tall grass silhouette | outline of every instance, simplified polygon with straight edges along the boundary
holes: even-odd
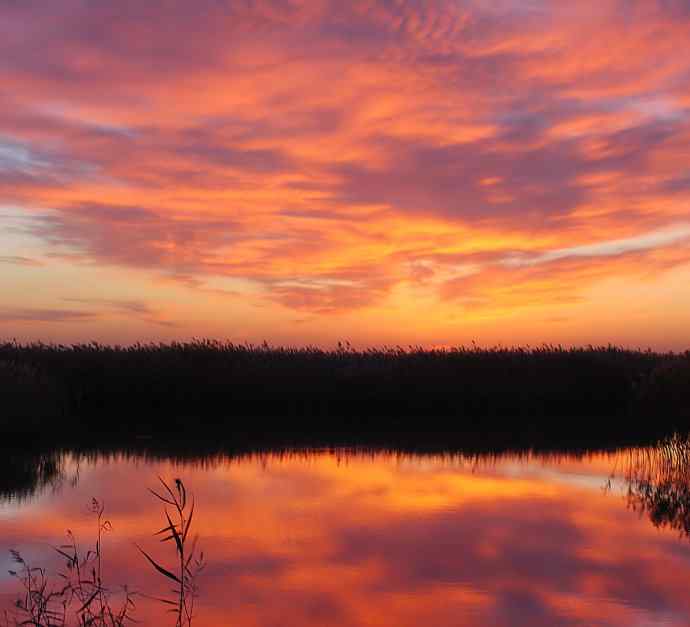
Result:
[[[654,417],[654,423],[681,428],[690,423],[690,352],[676,354],[624,349],[613,346],[576,348],[558,346],[481,348],[476,346],[430,351],[417,347],[355,350],[347,344],[330,351],[314,347],[296,348],[244,345],[206,340],[165,344],[138,344],[126,347],[91,344],[64,345],[0,343],[0,391],[7,400],[0,416],[0,432],[20,432],[34,438],[86,432],[166,433],[186,431],[192,418],[199,431],[345,431],[365,433],[383,429],[443,428],[500,431],[512,425],[543,430],[603,429],[611,422],[628,425]],[[578,418],[577,423],[559,419]]]
[[[150,489],[152,494],[165,505],[173,507],[174,522],[166,506],[164,508],[165,517],[168,524],[155,534],[164,536],[160,541],[174,543],[177,559],[177,565],[175,570],[164,567],[142,548],[138,547],[143,555],[158,573],[177,584],[175,600],[159,599],[164,603],[171,606],[177,617],[176,627],[191,626],[194,610],[194,601],[197,595],[197,577],[204,567],[204,554],[196,552],[197,537],[190,538],[189,534],[192,524],[194,512],[194,500],[192,496],[190,505],[187,499],[187,492],[183,482],[179,479],[175,479],[174,490],[163,479],[158,478],[164,490],[162,494]]]
[[[174,599],[150,597],[142,592],[133,592],[125,585],[116,591],[103,580],[105,571],[103,544],[104,536],[112,530],[112,525],[105,515],[104,505],[94,497],[89,508],[95,519],[96,535],[94,546],[85,552],[80,547],[74,534],[68,530],[66,543],[53,548],[64,561],[64,568],[52,578],[44,568],[30,565],[17,550],[10,551],[12,560],[16,567],[8,573],[19,582],[23,594],[15,602],[13,610],[5,612],[4,621],[6,627],[29,625],[36,627],[121,627],[135,621],[136,599],[143,597],[151,598],[170,607],[176,618],[175,627],[191,627],[194,615],[194,602],[198,593],[197,577],[204,567],[204,552],[196,552],[197,538],[190,536],[194,511],[193,496],[188,507],[186,487],[180,479],[175,479],[174,490],[165,481],[159,479],[165,490],[166,497],[152,490],[156,498],[174,508],[177,519],[174,523],[167,509],[163,509],[167,525],[155,535],[165,534],[161,542],[174,541],[177,569],[167,569],[141,548],[137,547],[156,572],[177,583]]]

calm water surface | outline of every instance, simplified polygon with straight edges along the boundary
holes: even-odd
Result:
[[[29,496],[5,495],[0,506],[0,570],[12,568],[8,549],[18,549],[30,561],[56,571],[62,566],[50,546],[61,544],[68,528],[86,545],[94,538],[94,521],[87,508],[93,496],[102,500],[113,528],[104,541],[105,579],[112,588],[122,583],[150,594],[165,594],[168,586],[144,561],[133,544],[141,544],[166,563],[168,552],[151,534],[162,527],[161,509],[145,488],[155,487],[158,475],[169,480],[181,476],[197,500],[195,523],[208,564],[199,581],[201,592],[195,624],[202,626],[345,626],[494,625],[671,626],[690,625],[690,543],[683,528],[688,526],[687,456],[681,446],[576,456],[420,456],[335,450],[208,459],[203,462],[179,463],[118,455],[87,459],[68,454],[61,462],[61,476]],[[171,624],[162,604],[140,598],[136,615],[146,625]],[[7,607],[17,593],[17,581],[0,574],[0,602]]]

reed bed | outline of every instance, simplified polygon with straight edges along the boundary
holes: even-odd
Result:
[[[244,345],[208,340],[113,347],[96,343],[69,345],[0,343],[0,392],[5,400],[0,418],[0,430],[35,433],[73,430],[77,431],[159,433],[219,430],[236,433],[305,431],[371,433],[381,430],[441,429],[494,432],[595,427],[620,429],[620,424],[663,423],[666,430],[690,423],[690,353],[658,353],[612,346],[575,348],[552,346],[505,348],[458,347],[454,349],[428,350],[416,347],[355,350],[346,343],[333,350]]]

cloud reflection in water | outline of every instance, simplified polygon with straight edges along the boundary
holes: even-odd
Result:
[[[640,476],[663,485],[668,449],[561,458],[532,456],[487,458],[397,456],[390,454],[351,454],[334,452],[256,456],[186,464],[121,457],[80,462],[78,486],[45,491],[33,501],[5,504],[0,522],[1,549],[23,547],[39,557],[46,541],[57,543],[66,527],[88,538],[90,520],[83,512],[91,494],[102,496],[115,527],[105,554],[111,582],[124,582],[151,593],[164,592],[134,549],[132,541],[150,541],[150,534],[158,528],[158,512],[144,489],[157,476],[183,476],[198,498],[198,527],[210,563],[201,581],[199,623],[205,625],[304,625],[511,625],[685,625],[690,615],[686,581],[690,570],[690,544],[672,529],[655,529],[645,512],[638,516],[628,507]],[[161,624],[163,607],[142,603],[138,616],[147,624]],[[605,488],[613,469],[618,473],[609,492]],[[75,469],[73,457],[64,463],[67,475]],[[678,483],[687,475],[675,474]]]

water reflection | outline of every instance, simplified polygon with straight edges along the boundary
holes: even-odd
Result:
[[[627,477],[628,487],[628,502],[633,509],[647,514],[654,525],[661,528],[669,527],[680,532],[685,536],[690,536],[690,440],[677,437],[673,437],[648,450],[643,449],[631,452]]]
[[[20,452],[4,451],[0,457],[0,501],[25,500],[30,499],[48,488],[56,488],[66,477],[63,466],[64,455],[56,452]]]
[[[687,625],[690,620],[690,602],[686,583],[690,574],[690,544],[674,530],[687,530],[688,444],[677,438],[656,447],[567,454],[450,454],[421,455],[379,450],[297,450],[205,456],[181,455],[175,461],[154,453],[61,454],[57,458],[58,474],[71,478],[79,466],[79,484],[42,490],[33,501],[5,503],[0,510],[0,551],[14,547],[48,560],[46,542],[57,543],[66,527],[87,538],[89,520],[81,513],[92,495],[104,499],[114,530],[104,551],[111,578],[157,596],[167,589],[152,578],[132,543],[151,545],[151,534],[161,526],[144,487],[153,485],[158,474],[168,479],[181,475],[198,496],[197,522],[209,563],[200,583],[199,625],[411,625],[426,624],[499,625]],[[144,624],[165,624],[164,610],[154,603],[141,603],[137,616]],[[11,581],[0,583],[9,595]]]

